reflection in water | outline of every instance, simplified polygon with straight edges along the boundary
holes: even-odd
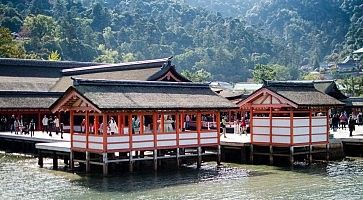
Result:
[[[290,170],[276,167],[260,165],[244,165],[230,164],[217,168],[214,163],[204,164],[201,170],[197,170],[194,166],[175,171],[153,173],[149,172],[132,174],[126,173],[104,178],[98,175],[86,176],[81,176],[64,172],[37,168],[37,159],[0,155],[0,190],[2,199],[245,199],[310,199],[314,198],[355,199],[362,199],[361,192],[363,188],[363,160],[358,158],[354,160],[347,160],[339,162],[333,162],[326,165],[316,165]],[[52,160],[46,160],[45,166],[51,167]]]

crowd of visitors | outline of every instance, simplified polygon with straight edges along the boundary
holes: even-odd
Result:
[[[334,132],[338,130],[339,129],[346,130],[348,127],[349,132],[349,136],[352,137],[355,130],[355,126],[358,125],[358,126],[363,125],[363,116],[362,112],[359,112],[358,115],[350,114],[348,115],[346,111],[344,111],[344,112],[332,114],[330,116],[330,127]]]
[[[26,118],[26,119],[21,115],[18,116],[12,115],[10,117],[6,117],[4,114],[0,119],[0,131],[9,131],[12,133],[14,132],[16,135],[21,134],[28,135],[29,133],[31,137],[33,137],[36,129],[36,121],[32,118]],[[45,132],[51,136],[54,131],[57,135],[61,132],[61,137],[63,140],[63,123],[60,123],[60,122],[57,116],[51,117],[53,116],[49,116],[49,119],[45,114],[42,120],[40,125],[43,127],[38,127],[43,133]]]

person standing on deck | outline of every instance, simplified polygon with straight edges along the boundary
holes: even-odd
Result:
[[[19,120],[20,119],[16,118],[13,124],[15,132],[15,134],[18,134],[19,128]]]
[[[351,113],[350,116],[348,120],[348,126],[350,135],[348,136],[352,137],[353,136],[352,134],[354,130],[355,132],[355,121],[356,121],[353,115]]]
[[[347,119],[347,117],[345,113],[341,113],[340,117],[338,118],[340,119],[341,129],[345,128],[343,129],[345,130],[346,129]]]
[[[18,121],[18,125],[20,134],[22,134],[24,126],[23,120],[23,116],[21,115],[19,120]]]
[[[81,133],[84,133],[85,131],[86,120],[84,117],[81,123]]]
[[[16,120],[15,115],[12,115],[10,119],[10,128],[11,134],[14,130],[15,132],[15,128],[14,124]]]
[[[187,114],[185,117],[185,130],[189,130],[190,126],[190,116]]]
[[[48,120],[48,126],[49,136],[52,137],[52,132],[54,125],[54,123],[52,117],[50,116]]]
[[[118,129],[117,124],[112,116],[111,118],[108,125],[110,130],[110,133],[113,135],[118,132]]]
[[[29,129],[31,137],[35,136],[34,135],[35,127],[35,123],[33,119],[32,118],[29,124]]]
[[[228,138],[226,136],[226,117],[223,117],[221,123],[222,131],[222,135],[224,135],[224,138]]]
[[[56,135],[58,135],[60,128],[60,124],[59,120],[57,116],[55,116],[54,119],[54,123]]]
[[[6,131],[6,128],[7,120],[5,116],[2,116],[1,121],[1,127],[0,131]]]
[[[241,122],[241,127],[242,129],[241,134],[246,133],[247,136],[246,123],[246,121],[244,117],[242,117]]]
[[[45,114],[42,120],[42,126],[43,124],[42,130],[43,134],[45,130],[47,134],[48,132],[48,119],[46,115]]]

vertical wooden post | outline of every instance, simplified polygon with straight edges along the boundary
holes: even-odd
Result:
[[[178,169],[180,167],[180,163],[179,146],[179,137],[180,131],[182,127],[182,125],[180,123],[180,118],[179,113],[177,113],[175,114],[176,118],[175,120],[176,124],[175,122],[176,132],[176,147],[177,145],[176,152],[176,163]]]
[[[42,129],[41,125],[42,127],[41,123],[42,123],[41,113],[39,110],[38,115],[38,121],[37,119],[38,125],[38,130],[41,131]]]
[[[123,134],[123,127],[122,126],[123,122],[122,117],[123,119],[123,114],[122,116],[119,112],[117,116],[118,128],[118,134],[121,135]]]
[[[273,147],[271,144],[269,147],[269,161],[270,165],[273,165]]]
[[[312,140],[312,112],[310,108],[309,115],[309,143],[311,146],[313,141]]]
[[[74,127],[74,112],[72,109],[70,112],[70,127],[71,143],[71,151],[73,147],[73,143]],[[72,158],[71,161],[72,162],[73,162]]]
[[[330,152],[329,154],[330,150],[330,145],[328,142],[326,145],[326,160],[329,161],[330,159]]]
[[[103,127],[102,125],[103,135],[103,152],[106,153],[107,151],[107,127],[108,129],[107,124],[107,115],[105,114],[101,115],[103,116],[103,122],[102,120]]]
[[[57,170],[58,168],[58,157],[56,153],[54,151],[53,154],[53,170]]]
[[[250,149],[250,161],[252,165],[254,161],[254,154],[253,156],[254,152],[253,145],[251,142]]]
[[[197,136],[198,142],[198,146],[202,145],[201,144],[200,135],[201,137],[201,112],[197,112],[196,125],[197,127],[196,131],[197,129]]]
[[[202,155],[200,154],[202,154],[202,150],[201,146],[198,146],[197,151],[198,156],[197,163],[197,167],[198,169],[201,168],[202,159]]]
[[[290,112],[290,145],[294,145],[294,115],[292,109]]]
[[[132,152],[133,146],[133,141],[132,136],[133,138],[132,129],[133,131],[132,122],[132,115],[130,112],[128,116],[129,130],[129,146],[130,150],[129,153],[129,172],[133,172],[133,156]]]
[[[85,125],[86,141],[86,151],[88,151],[89,145],[89,111],[86,111],[85,120],[86,121]]]
[[[217,149],[217,165],[220,165],[221,163],[221,153],[220,138],[221,134],[220,136],[220,111],[219,113],[218,111],[214,113],[216,118],[217,136],[217,140],[218,144]]]
[[[69,162],[71,171],[73,171],[74,167],[74,153],[71,149]]]
[[[43,168],[43,156],[41,152],[39,150],[38,157],[38,164],[40,168]]]
[[[130,149],[129,156],[129,172],[133,172],[133,157],[132,152]],[[131,132],[130,134],[132,134]]]
[[[290,146],[290,165],[293,166],[294,160],[294,147],[292,146]]]
[[[157,149],[154,149],[153,152],[153,161],[154,171],[157,171],[158,167],[158,165],[157,158],[158,160],[157,155]]]
[[[108,157],[107,152],[105,152],[101,155],[103,155],[103,175],[106,176],[108,175]]]
[[[86,151],[86,173],[89,173],[90,171],[90,152],[88,151]]]
[[[97,135],[98,135],[99,129],[99,115],[98,114],[94,114],[94,134]]]
[[[309,148],[309,164],[311,164],[313,160],[312,154],[313,148],[313,147],[310,143]]]
[[[269,124],[270,122],[269,132],[270,136],[269,134],[270,138],[269,139],[270,141],[270,147],[272,144],[272,130],[273,132],[272,125],[272,119],[273,121],[272,114],[272,107],[270,107],[269,112]],[[272,99],[272,96],[271,97]],[[270,159],[271,161],[271,158]]]

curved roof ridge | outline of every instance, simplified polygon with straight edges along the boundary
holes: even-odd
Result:
[[[85,73],[96,72],[103,72],[108,70],[119,69],[129,70],[133,69],[148,68],[152,68],[161,67],[164,63],[168,61],[168,58],[160,58],[162,59],[145,60],[128,62],[111,64],[104,64],[89,66],[78,67],[76,68],[63,69],[62,72],[65,75],[73,75]]]
[[[78,78],[72,77],[75,86],[90,85],[94,85],[115,86],[138,86],[153,87],[157,86],[164,87],[177,87],[196,88],[194,87],[203,88],[208,88],[209,90],[209,85],[204,83],[184,82],[177,82],[157,81],[150,81],[130,80],[119,80],[99,79],[90,79]]]

